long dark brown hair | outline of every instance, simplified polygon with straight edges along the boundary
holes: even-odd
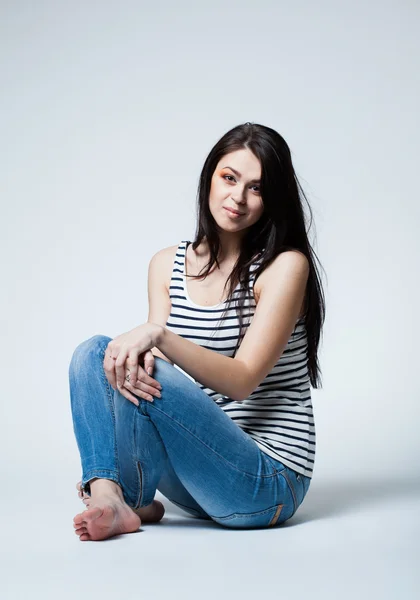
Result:
[[[269,127],[254,123],[247,122],[231,129],[214,145],[206,159],[200,175],[197,196],[197,226],[192,246],[195,251],[205,238],[211,256],[201,275],[188,275],[188,277],[203,279],[207,276],[215,264],[219,267],[218,257],[221,249],[217,225],[209,209],[209,197],[212,177],[218,163],[224,155],[247,147],[259,159],[261,166],[260,191],[264,209],[260,219],[250,227],[242,239],[239,257],[225,285],[229,284],[228,305],[235,300],[237,304],[240,327],[240,333],[234,353],[235,355],[245,334],[243,316],[244,296],[234,297],[233,291],[240,282],[240,290],[248,291],[249,279],[249,268],[257,259],[262,262],[255,269],[255,280],[279,254],[288,250],[300,250],[309,260],[310,271],[306,288],[304,321],[306,329],[308,345],[308,372],[312,388],[321,388],[321,372],[318,360],[318,347],[325,316],[325,300],[321,282],[315,263],[314,257],[319,261],[309,242],[301,196],[306,200],[310,214],[309,230],[312,224],[312,211],[294,170],[290,150],[284,138],[277,132]]]

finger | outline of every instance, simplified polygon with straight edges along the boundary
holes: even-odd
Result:
[[[104,371],[109,384],[115,391],[117,388],[116,376],[115,369],[115,362],[113,359],[111,365],[104,365]]]
[[[125,363],[126,371],[129,371],[124,373],[124,385],[127,380],[132,384],[135,384],[137,378],[137,374],[139,366],[139,358],[137,349],[131,349]]]
[[[104,371],[108,381],[114,390],[116,390],[117,386],[115,370],[115,359],[112,358],[112,354],[113,350],[112,345],[111,347],[112,342],[110,342],[107,347],[105,353],[103,364]]]
[[[145,393],[151,396],[160,398],[161,394],[160,389],[158,389],[154,386],[147,385],[141,382],[137,382],[136,385],[133,385],[129,382],[125,381],[124,386],[135,394],[140,395]]]
[[[138,396],[150,402],[153,402],[155,396],[160,393],[154,388],[150,388],[153,390],[152,393],[148,393],[147,391],[136,388],[133,387],[130,383],[126,381],[124,385],[124,389],[127,391],[128,390],[137,396]]]
[[[125,386],[123,386],[117,391],[128,400],[137,406],[140,404],[138,398],[137,398],[132,394],[128,390]]]
[[[137,370],[137,381],[136,379],[135,385],[137,386],[139,382],[148,386],[151,386],[161,390],[162,388],[161,384],[156,380],[148,375],[145,371],[140,365]]]
[[[125,365],[128,353],[128,348],[124,345],[120,350],[120,353],[115,361],[115,365],[116,379],[117,388],[120,392],[124,384],[125,375],[126,367]]]
[[[154,365],[154,356],[151,350],[149,350],[145,353],[144,358],[144,369],[149,376],[153,375]]]

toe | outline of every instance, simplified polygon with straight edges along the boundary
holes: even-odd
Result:
[[[74,517],[73,521],[75,525],[79,525],[83,522],[85,521],[85,517],[84,513],[80,513]]]
[[[97,519],[103,515],[104,511],[104,509],[97,506],[95,506],[91,508],[87,508],[80,516],[83,518],[81,520],[86,522],[87,523]]]
[[[77,529],[76,528],[75,533],[80,536],[82,534],[87,533],[87,529],[86,527],[82,527]]]

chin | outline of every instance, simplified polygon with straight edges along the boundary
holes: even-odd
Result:
[[[248,229],[248,227],[240,226],[242,227],[235,226],[234,224],[230,227],[225,226],[227,225],[223,225],[217,224],[218,230],[221,231],[228,233],[237,233],[246,229]]]

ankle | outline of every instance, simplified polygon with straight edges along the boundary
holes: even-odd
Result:
[[[105,479],[97,478],[90,481],[90,490],[92,501],[93,499],[105,496],[110,497],[116,497],[124,503],[124,499],[121,487],[115,482],[111,480]]]

